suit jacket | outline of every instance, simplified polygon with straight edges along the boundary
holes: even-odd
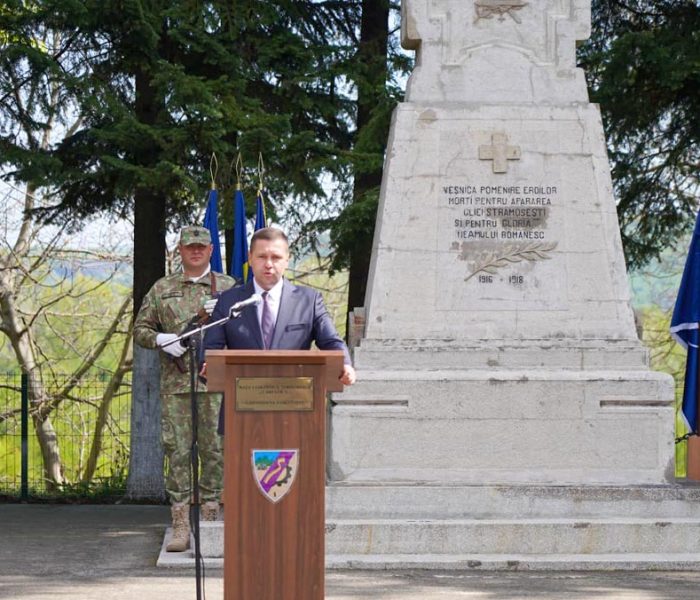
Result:
[[[337,332],[324,304],[320,293],[310,288],[293,285],[284,279],[278,313],[270,349],[309,350],[313,341],[320,350],[342,350],[345,356],[345,364],[351,364],[348,348]],[[262,332],[255,304],[243,309],[239,317],[227,321],[223,326],[212,328],[206,331],[203,347],[204,351],[211,349],[264,349]],[[225,317],[235,303],[248,299],[254,292],[253,281],[243,286],[229,289],[222,293],[211,317],[212,321]],[[224,430],[223,402],[219,417],[219,433],[223,434]]]
[[[312,341],[320,350],[340,350],[344,352],[346,365],[351,362],[347,346],[337,332],[324,304],[321,294],[310,288],[293,285],[284,279],[278,314],[270,349],[282,349],[299,350],[310,349]],[[205,333],[204,349],[264,349],[261,328],[257,313],[257,307],[253,305],[243,309],[239,317],[230,320],[222,326],[210,329]],[[222,293],[211,317],[213,321],[228,315],[231,307],[236,303],[248,299],[255,291],[251,280],[244,286],[229,289]]]

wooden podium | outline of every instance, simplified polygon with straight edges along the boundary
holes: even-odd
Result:
[[[326,392],[343,390],[339,379],[343,366],[343,353],[339,351],[213,350],[206,352],[208,391],[224,391],[225,421],[224,452],[224,600],[322,600],[324,596],[325,550],[325,450]]]

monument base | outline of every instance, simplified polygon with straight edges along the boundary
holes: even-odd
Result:
[[[700,569],[697,541],[700,531],[700,486],[675,483],[673,475],[673,382],[669,376],[647,370],[647,353],[638,342],[539,340],[464,344],[445,340],[408,340],[385,342],[363,340],[355,355],[361,370],[358,384],[334,397],[330,417],[328,484],[326,488],[326,568],[396,569],[405,568],[442,569],[546,570]],[[223,553],[221,522],[202,529],[202,552],[213,566]]]
[[[670,376],[648,370],[644,347],[634,342],[602,343],[593,340],[575,345],[559,341],[493,342],[468,346],[430,340],[377,343],[365,339],[355,353],[360,375],[357,384],[342,394],[334,395],[330,427],[329,476],[333,483],[365,483],[426,482],[452,484],[476,483],[583,484],[660,484],[674,481],[673,381]]]

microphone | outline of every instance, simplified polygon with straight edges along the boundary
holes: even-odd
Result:
[[[262,296],[258,294],[254,294],[246,299],[238,302],[231,306],[229,313],[229,316],[239,313],[245,308],[252,305],[256,305],[262,302]]]

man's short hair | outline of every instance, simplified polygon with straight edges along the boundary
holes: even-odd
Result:
[[[288,238],[284,232],[280,229],[272,227],[265,227],[255,231],[250,242],[250,251],[252,252],[254,245],[257,240],[264,240],[269,241],[282,240],[289,246]]]

